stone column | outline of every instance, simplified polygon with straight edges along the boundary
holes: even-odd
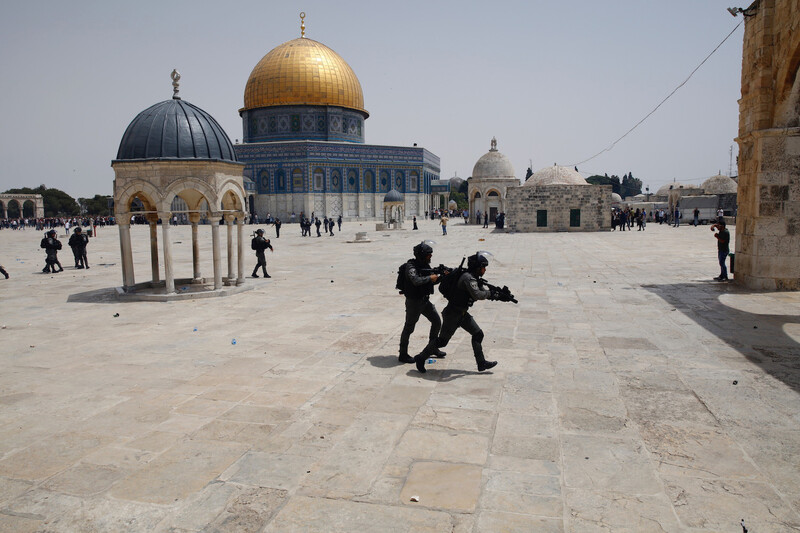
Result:
[[[234,261],[233,230],[233,215],[225,215],[226,232],[227,240],[227,277],[225,281],[225,285],[230,285],[234,284],[235,275],[234,272]]]
[[[173,269],[171,250],[171,243],[169,233],[170,224],[169,223],[171,213],[167,212],[159,212],[158,215],[162,222],[162,232],[165,273],[165,292],[168,294],[174,293],[175,289]]]
[[[126,290],[132,288],[135,284],[134,271],[132,257],[132,250],[130,234],[130,224],[118,224],[120,236],[121,257],[123,280],[123,286]],[[121,215],[118,219],[130,220],[130,216]]]
[[[191,225],[192,247],[193,269],[193,283],[200,283],[202,279],[202,276],[200,268],[200,255],[198,233],[198,227],[200,219],[200,213],[190,213],[189,218]]]
[[[238,264],[238,276],[236,281],[236,285],[242,285],[244,282],[244,213],[242,213],[238,221],[237,228],[237,244],[238,248],[237,252]]]
[[[208,216],[208,219],[212,229],[212,249],[213,261],[214,283],[214,289],[218,290],[222,288],[222,266],[220,250],[220,240],[219,223],[222,217],[217,212]]]
[[[151,262],[152,282],[154,283],[160,281],[159,266],[158,241],[157,230],[157,223],[158,215],[152,214],[147,216],[150,233],[150,246]]]

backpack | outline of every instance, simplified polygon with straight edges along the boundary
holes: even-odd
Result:
[[[408,266],[408,262],[404,262],[406,263],[401,264],[398,269],[396,283],[395,287],[399,292],[402,296],[405,292],[406,272]]]
[[[439,292],[448,300],[452,299],[456,293],[458,282],[461,277],[466,270],[463,266],[464,262],[464,258],[459,266],[459,267],[442,276],[439,285]]]

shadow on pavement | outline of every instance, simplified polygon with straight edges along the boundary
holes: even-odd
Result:
[[[800,316],[788,314],[764,314],[748,312],[725,304],[719,299],[724,294],[746,296],[760,294],[730,284],[708,283],[686,283],[670,285],[643,285],[642,287],[658,296],[720,340],[736,350],[771,376],[800,392],[800,344],[784,332],[785,324],[800,324]]]
[[[116,288],[112,287],[110,288],[106,288],[72,294],[68,296],[67,301],[69,303],[119,303],[116,293]]]

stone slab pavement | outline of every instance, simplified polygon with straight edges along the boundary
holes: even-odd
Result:
[[[452,223],[445,238],[433,221],[420,221],[420,231],[375,232],[373,223],[346,222],[336,237],[302,238],[298,226],[285,226],[268,255],[270,279],[246,279],[255,289],[232,297],[164,303],[116,301],[113,288],[121,283],[117,229],[103,227],[87,248],[91,270],[74,270],[68,248],[61,252],[65,273],[44,275],[39,231],[0,231],[0,260],[12,276],[0,284],[0,531],[319,532],[741,531],[741,519],[752,533],[800,531],[800,293],[754,293],[710,279],[717,274],[715,241],[707,227],[649,225],[644,232],[510,234]],[[423,237],[437,241],[433,262],[453,265],[481,248],[495,254],[486,278],[511,288],[521,303],[477,302],[472,311],[484,331],[487,356],[500,362],[491,372],[477,373],[468,336],[461,331],[425,375],[396,361],[404,304],[394,289],[396,268]],[[190,231],[184,226],[172,230],[176,277],[191,276]],[[141,225],[132,229],[137,282],[149,272],[148,230]],[[210,227],[201,227],[203,273],[211,276]],[[412,351],[422,349],[427,328],[424,318],[412,339]],[[371,243],[348,244],[358,231],[367,231]],[[248,248],[247,271],[256,263]]]

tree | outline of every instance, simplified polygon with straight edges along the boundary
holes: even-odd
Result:
[[[76,200],[66,193],[58,189],[52,188],[48,188],[44,185],[41,185],[34,189],[27,187],[10,189],[4,192],[10,194],[41,194],[43,198],[45,217],[68,216],[77,216],[80,212],[80,208]],[[8,217],[12,217],[11,212]]]
[[[626,197],[636,196],[642,192],[642,181],[633,177],[632,173],[627,173],[624,177],[621,184],[621,188],[625,194],[621,194],[621,196]]]
[[[106,216],[110,215],[109,202],[111,198],[109,195],[96,195],[92,198],[79,198],[78,201],[82,212],[88,215],[95,216]]]
[[[607,173],[604,176],[596,175],[591,176],[585,180],[592,185],[612,185],[612,192],[622,195],[620,191],[621,187],[620,181],[618,176],[614,175],[609,177]]]

